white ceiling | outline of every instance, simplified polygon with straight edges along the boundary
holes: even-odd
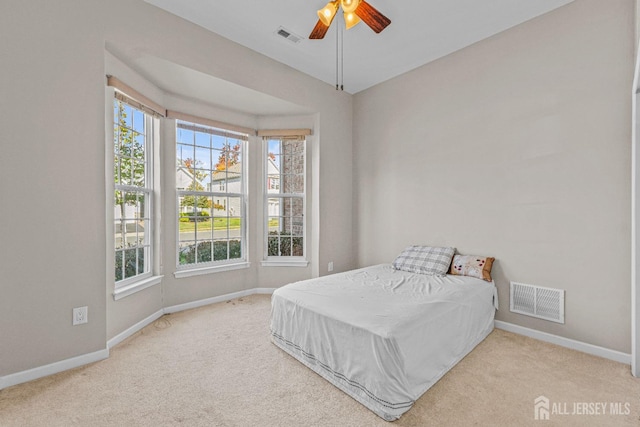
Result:
[[[538,16],[574,0],[367,0],[370,4],[392,20],[392,24],[377,35],[362,22],[344,34],[344,91],[356,93]],[[311,40],[307,39],[317,20],[316,10],[324,6],[327,0],[258,0],[250,1],[190,0],[144,0],[150,3],[258,52],[332,85],[336,84],[336,26],[343,25],[341,16],[337,17],[323,40]],[[275,34],[281,26],[303,39],[295,44]]]

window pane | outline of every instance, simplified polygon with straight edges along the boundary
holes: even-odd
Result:
[[[139,248],[138,251],[138,257],[137,274],[141,274],[145,272],[145,264],[144,259],[145,261],[146,248]]]
[[[283,193],[304,193],[304,175],[294,175],[288,174],[286,175],[282,175],[283,187]]]
[[[302,256],[304,255],[303,250],[303,237],[293,237],[292,240],[292,256]]]
[[[214,261],[228,260],[228,241],[226,240],[217,240],[215,241],[214,242]]]
[[[284,198],[283,201],[284,206],[283,209],[283,216],[287,217],[294,216],[302,216],[304,212],[304,203],[302,197],[292,197],[288,198]]]
[[[188,145],[179,143],[176,146],[176,152],[179,166],[183,166],[187,168],[192,168],[194,167],[192,163],[195,156],[195,149],[192,145]]]
[[[144,134],[145,132],[145,119],[144,114],[143,112],[138,110],[134,110],[133,117],[133,127],[132,125],[133,130],[139,133]]]
[[[289,237],[281,237],[280,242],[280,255],[283,256],[291,256],[291,238]]]
[[[292,145],[291,141],[283,140],[281,144],[282,144],[282,154],[284,154],[289,155],[293,153],[293,143]]]
[[[267,202],[268,204],[268,208],[267,206],[269,216],[281,216],[282,214],[282,206],[281,199],[277,198],[269,198]]]
[[[150,240],[150,231],[151,233],[150,226],[151,222],[150,219],[146,219],[142,221],[139,221],[138,229],[140,234],[139,237],[140,238],[139,245],[148,245]]]
[[[281,231],[281,234],[291,235],[292,233],[292,221],[290,217],[284,217],[282,219],[280,233]]]
[[[130,164],[131,164],[132,173],[131,184],[136,186],[143,187],[145,186],[145,164],[142,162],[133,160]]]
[[[278,174],[268,174],[267,179],[267,192],[270,193],[279,193],[280,191],[280,175]]]
[[[239,239],[229,240],[229,259],[238,259],[242,258],[242,251],[241,240]]]
[[[125,243],[124,243],[127,248],[135,247],[137,242],[137,232],[136,227],[138,222],[134,220],[123,220],[124,234]]]
[[[196,196],[188,195],[179,197],[181,207],[179,214],[179,241],[188,241],[196,239],[200,240],[205,239],[211,239],[212,226],[211,211],[209,207],[211,202],[211,198],[204,196]]]
[[[213,197],[212,208],[212,216],[216,217],[219,216],[226,216],[226,203],[227,205],[226,197],[215,197],[214,199]]]
[[[196,169],[192,169],[191,172],[194,177],[194,183],[186,190],[195,191],[209,191],[208,180],[209,175],[210,171],[207,169],[198,168]]]
[[[226,140],[227,139],[223,137],[218,135],[212,135],[212,148],[216,149],[217,150],[222,150],[224,146],[226,146],[227,145]]]
[[[233,217],[238,217],[242,216],[242,199],[239,197],[229,197],[227,198],[228,202],[227,209],[228,216]]]
[[[281,171],[281,166],[282,162],[281,157],[280,155],[275,155],[271,153],[268,154],[267,168],[267,172],[270,174],[279,174]]]
[[[276,236],[271,235],[278,232],[271,232],[269,233],[268,242],[268,256],[278,256],[279,254],[279,238]]]
[[[114,239],[115,249],[122,249],[124,246],[124,233],[123,235],[124,226],[121,221],[116,221],[114,225]]]
[[[133,109],[129,105],[122,103],[121,102],[122,109],[121,107],[120,114],[120,125],[128,128],[131,129],[133,128],[132,123]]]
[[[213,224],[214,222],[208,211],[200,211],[198,218],[198,221],[194,223],[196,227],[196,238],[198,241],[207,240],[211,240],[214,236]]]
[[[191,241],[185,242],[180,242],[179,247],[179,264],[182,265],[195,263],[196,247],[195,242]]]
[[[194,143],[194,132],[190,130],[178,128],[177,131],[177,142],[180,143],[189,144],[193,145]]]
[[[241,174],[228,171],[226,181],[225,191],[229,193],[242,193],[242,181]]]
[[[179,196],[180,217],[187,217],[189,221],[195,221],[197,216],[203,216],[207,217],[211,215],[210,208],[210,198],[206,196],[192,195]]]
[[[115,256],[115,282],[119,281],[123,279],[123,251],[116,251]]]
[[[212,247],[212,241],[204,241],[206,242],[201,242],[197,244],[197,262],[208,262],[212,261],[212,255],[211,251]]]
[[[304,202],[302,198],[301,197],[291,198],[291,215],[294,216],[302,216],[304,212]]]
[[[276,232],[281,230],[281,226],[282,220],[280,217],[269,217],[268,220],[268,230],[269,232],[276,231]]]
[[[136,158],[140,160],[144,160],[145,140],[145,135],[136,132],[132,132],[133,139],[132,150],[131,156]]]
[[[281,145],[279,140],[269,140],[268,143],[268,153],[271,154],[275,155],[279,155],[281,154],[280,147]]]
[[[114,220],[118,221],[120,219],[124,217],[123,206],[123,192],[121,191],[116,190],[115,192],[114,190]]]
[[[124,279],[137,275],[137,249],[128,249],[124,251],[125,264],[124,269],[125,270],[124,275]]]
[[[242,218],[238,217],[228,217],[228,234],[229,238],[236,239],[241,239],[242,235]]]
[[[208,172],[211,168],[211,156],[212,154],[210,149],[206,148],[196,147],[195,150],[195,166],[200,169],[204,169]]]
[[[133,185],[132,178],[132,169],[133,171],[132,159],[127,157],[120,157],[119,160],[120,179],[118,184],[127,185]]]
[[[199,132],[195,132],[195,145],[199,147],[201,147],[210,148],[211,142],[211,135],[206,133]]]
[[[291,227],[290,229],[291,235],[298,236],[302,236],[304,233],[304,221],[303,217],[291,217],[290,221]]]

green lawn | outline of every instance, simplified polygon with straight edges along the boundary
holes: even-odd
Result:
[[[212,227],[217,230],[218,229],[226,229],[228,224],[230,229],[236,229],[240,228],[241,222],[241,218],[233,218],[229,219],[225,218],[216,218],[205,221],[198,221],[198,230],[204,231],[205,230],[211,230]],[[195,230],[195,222],[179,222],[179,232],[191,232]]]
[[[207,230],[211,230],[212,226],[215,230],[227,228],[227,224],[230,229],[236,229],[240,228],[241,222],[241,218],[233,218],[229,219],[225,218],[215,218],[206,221],[202,221],[198,222],[198,230],[202,231]],[[179,222],[179,232],[193,232],[195,229],[195,222]],[[273,219],[269,221],[269,226],[272,227],[277,226],[278,224],[277,220]]]

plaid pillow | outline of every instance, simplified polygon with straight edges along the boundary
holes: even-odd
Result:
[[[397,270],[401,270],[416,273],[432,275],[445,275],[449,269],[452,258],[455,252],[455,248],[447,247],[434,247],[413,245],[404,249],[393,262],[393,267]]]

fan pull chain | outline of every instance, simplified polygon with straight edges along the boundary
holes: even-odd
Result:
[[[336,90],[344,91],[344,84],[343,86],[344,78],[344,43],[342,25],[336,25]]]
[[[338,30],[339,25],[336,25],[336,77],[336,82],[335,89],[339,91],[339,28]]]
[[[340,26],[341,42],[341,79],[340,90],[343,91],[344,89],[344,84],[343,86],[344,80],[344,35],[342,26]]]

